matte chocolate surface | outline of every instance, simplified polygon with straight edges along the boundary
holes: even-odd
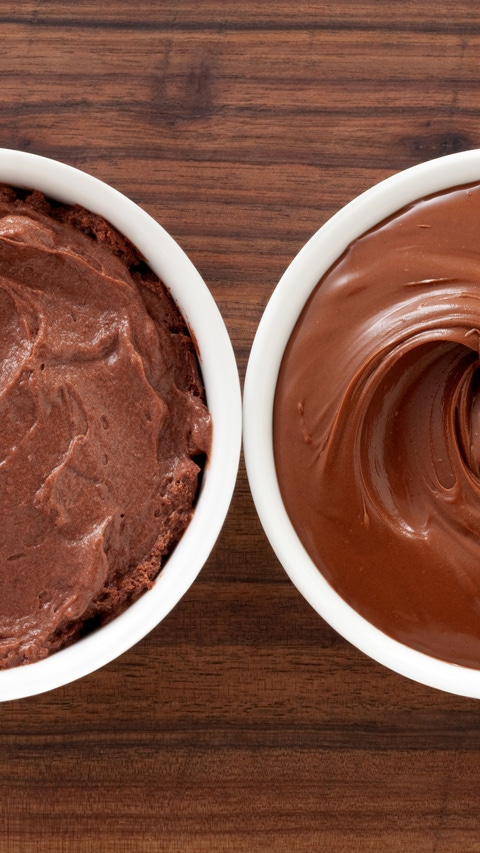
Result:
[[[126,241],[103,220],[79,208],[51,205],[38,193],[18,195],[8,187],[0,192],[0,460],[0,668],[36,661],[118,614],[152,584],[166,555],[172,550],[191,518],[200,468],[210,447],[211,427],[193,346],[184,322],[167,292]]]

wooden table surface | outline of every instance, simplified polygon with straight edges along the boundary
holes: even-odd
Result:
[[[155,851],[302,851],[398,853],[469,853],[480,850],[480,703],[419,686],[375,664],[337,635],[302,599],[275,558],[258,521],[242,463],[230,513],[213,554],[188,594],[156,630],[115,662],[74,684],[37,697],[0,704],[0,852],[151,853]],[[0,145],[58,158],[111,183],[150,212],[177,239],[199,269],[217,301],[231,335],[242,379],[257,324],[281,273],[311,234],[347,201],[382,178],[425,159],[480,145],[480,7],[472,0],[412,0],[264,1],[200,0],[75,0],[9,0],[0,3]]]

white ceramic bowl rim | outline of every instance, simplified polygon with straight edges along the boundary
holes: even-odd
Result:
[[[184,595],[199,573],[210,553],[223,525],[231,500],[238,471],[241,441],[241,399],[239,378],[234,354],[228,333],[215,301],[200,275],[178,244],[151,216],[115,189],[90,175],[60,162],[22,151],[0,149],[0,182],[23,188],[38,189],[56,200],[71,204],[77,203],[107,219],[137,247],[152,268],[167,285],[194,334],[213,423],[213,447],[192,521],[180,542],[166,563],[153,587],[124,613],[106,626],[65,649],[40,662],[0,672],[0,702],[32,695],[69,683],[105,665],[139,641],[165,617]]]
[[[455,694],[480,698],[480,671],[447,663],[418,652],[395,641],[373,626],[348,605],[325,580],[304,549],[288,517],[281,498],[276,476],[272,440],[272,415],[276,382],[285,347],[307,298],[322,276],[353,240],[409,203],[447,188],[480,181],[480,149],[439,158],[410,168],[394,175],[369,189],[344,207],[319,229],[296,256],[280,280],[267,306],[257,331],[247,367],[244,389],[244,452],[249,483],[260,520],[275,552],[293,583],[317,612],[341,635],[376,661],[413,680]]]

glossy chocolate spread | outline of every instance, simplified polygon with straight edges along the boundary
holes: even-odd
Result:
[[[36,661],[119,613],[151,585],[166,555],[172,550],[191,518],[200,468],[210,447],[211,427],[193,345],[183,321],[168,293],[128,243],[103,220],[81,209],[48,203],[40,193],[27,194],[0,187],[0,520],[0,668]]]
[[[288,345],[280,371],[274,407],[274,447],[278,477],[286,509],[306,549],[334,589],[363,616],[392,637],[431,656],[480,669],[480,186],[467,186],[419,201],[354,241],[318,285],[304,309]]]

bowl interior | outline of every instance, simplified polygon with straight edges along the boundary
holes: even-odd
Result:
[[[247,472],[252,493],[261,522],[273,548],[291,580],[314,609],[345,638],[374,659],[393,670],[417,681],[449,692],[480,698],[480,671],[443,662],[398,643],[374,627],[343,600],[326,581],[301,544],[283,505],[276,476],[272,439],[272,416],[276,382],[284,350],[305,302],[320,279],[351,242],[371,228],[406,205],[427,195],[452,187],[480,180],[480,150],[474,150],[429,161],[397,174],[366,191],[333,216],[307,243],[291,263],[275,289],[260,322],[249,359],[244,388],[244,447]]]
[[[164,566],[152,589],[146,593],[123,614],[93,634],[40,662],[0,672],[0,701],[39,693],[70,682],[106,664],[140,640],[164,618],[190,587],[204,564],[219,534],[229,507],[238,471],[241,437],[241,400],[238,373],[232,346],[223,319],[209,290],[190,260],[169,234],[143,210],[116,190],[95,178],[67,165],[24,152],[0,149],[0,182],[23,188],[38,189],[56,200],[71,204],[77,203],[103,216],[134,243],[154,271],[168,287],[194,334],[209,407],[214,425],[211,455],[203,479],[193,518],[184,535]]]

